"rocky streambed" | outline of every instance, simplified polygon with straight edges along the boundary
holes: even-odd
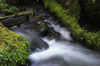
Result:
[[[47,14],[49,16],[46,18],[44,18],[41,20],[36,17],[37,18],[37,22],[36,20],[30,23],[21,24],[20,27],[14,26],[10,29],[13,31],[19,34],[24,36],[24,37],[28,39],[31,45],[29,49],[31,53],[28,58],[30,60],[31,64],[27,64],[27,66],[98,66],[100,65],[99,61],[100,63],[100,55],[97,53],[86,48],[82,46],[77,41],[73,41],[75,40],[71,37],[71,34],[66,28],[62,27],[58,24],[59,22],[59,20],[56,20],[51,16]],[[41,16],[44,17],[44,15]]]

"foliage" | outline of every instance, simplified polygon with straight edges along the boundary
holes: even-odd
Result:
[[[13,66],[20,65],[24,65],[26,60],[28,57],[29,53],[28,49],[29,43],[26,39],[23,38],[23,36],[17,34],[11,31],[7,28],[5,27],[1,24],[0,25],[0,66]]]
[[[90,45],[95,45],[95,47],[97,43],[97,39],[100,38],[99,35],[100,33],[98,31],[97,33],[91,32],[85,32],[84,34],[83,32],[83,37],[88,44],[88,45],[92,46]]]
[[[14,6],[11,6],[7,4],[0,1],[0,11],[1,9],[0,13],[9,14],[13,14],[13,13],[18,11],[18,8]]]
[[[87,12],[90,16],[95,15],[100,15],[100,1],[96,0],[84,0],[84,2],[85,8]]]
[[[65,9],[69,10],[69,14],[72,16],[76,16],[76,17],[80,15],[80,11],[81,9],[79,4],[79,0],[55,0],[58,1],[61,5],[62,3],[62,5]]]

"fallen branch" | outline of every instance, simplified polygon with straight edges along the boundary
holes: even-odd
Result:
[[[2,20],[14,17],[19,16],[26,15],[33,14],[33,11],[26,11],[28,12],[23,12],[17,13],[17,12],[12,15],[1,17],[0,16],[0,21],[2,21]]]
[[[24,12],[16,13],[12,15],[1,17],[0,18],[0,24],[1,22],[4,26],[9,28],[15,25],[19,25],[25,22],[29,21],[29,15],[34,13],[31,11],[26,11],[28,12]]]

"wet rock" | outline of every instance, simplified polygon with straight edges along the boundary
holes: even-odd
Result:
[[[38,32],[40,36],[44,37],[47,36],[51,39],[54,38],[58,38],[59,33],[55,31],[52,27],[48,26],[51,24],[45,22],[41,22],[39,25],[39,26],[36,27],[36,31]]]
[[[38,35],[34,28],[33,24],[24,24],[20,27],[17,27],[13,29],[12,27],[12,29],[13,31],[19,34],[24,36],[24,38],[28,39],[31,45],[30,47],[30,51],[32,51],[32,52],[38,49],[42,50],[43,49],[47,49],[49,47],[47,43],[42,40]]]
[[[37,22],[42,20],[45,19],[41,16],[30,16],[30,23],[37,23]]]
[[[55,39],[59,38],[60,33],[56,32],[52,27],[49,29],[49,34],[48,35],[49,39],[52,39],[57,38]]]
[[[0,21],[0,24],[1,22],[4,26],[9,28],[15,25],[19,25],[29,20],[26,19],[28,19],[27,16],[17,16],[19,17],[16,17],[12,18],[14,17]]]
[[[41,22],[36,28],[36,30],[39,34],[41,36],[47,36],[49,28],[45,22]]]
[[[30,40],[31,45],[30,48],[31,52],[32,51],[40,49],[42,50],[43,49],[47,49],[49,47],[47,43],[45,42],[40,38],[39,37],[39,36],[34,35],[33,39]]]

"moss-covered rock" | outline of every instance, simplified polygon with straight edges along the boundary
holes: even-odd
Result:
[[[46,36],[48,34],[49,28],[45,22],[41,22],[36,28],[36,31],[39,32],[40,35],[42,36]]]
[[[29,43],[26,39],[23,38],[23,36],[17,34],[11,31],[7,28],[5,27],[0,23],[0,66],[11,66],[24,65],[26,60],[28,57],[29,53],[28,49]]]

